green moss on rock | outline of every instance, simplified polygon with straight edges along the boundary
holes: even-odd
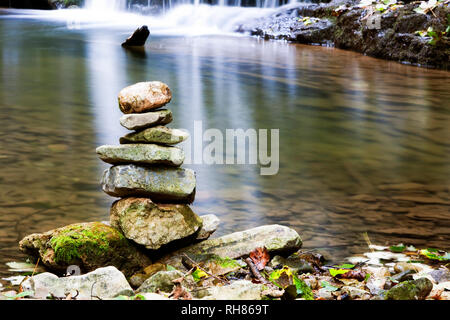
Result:
[[[41,258],[42,263],[50,269],[60,272],[65,272],[68,265],[77,265],[84,271],[91,271],[101,267],[112,265],[116,267],[127,275],[131,275],[138,270],[152,263],[138,248],[133,246],[118,229],[109,226],[99,222],[92,222],[90,223],[82,223],[69,225],[64,227],[49,231],[43,234],[33,234],[26,237],[20,242],[20,249],[26,253]]]

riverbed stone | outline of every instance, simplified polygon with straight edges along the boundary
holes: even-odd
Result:
[[[246,280],[238,280],[228,285],[222,286],[214,286],[202,292],[203,297],[202,300],[262,300],[262,293],[265,289],[265,286],[262,284],[255,284],[250,281]]]
[[[177,129],[171,129],[164,126],[158,126],[145,129],[141,131],[130,133],[120,138],[120,144],[135,143],[154,143],[168,145],[172,145],[180,143],[186,140],[190,136],[187,132]]]
[[[129,114],[123,115],[120,119],[120,124],[124,127],[130,130],[139,130],[148,128],[154,126],[160,125],[164,125],[169,123],[173,120],[172,115],[172,111],[165,109],[164,110],[160,110],[149,112],[137,114]]]
[[[170,88],[166,84],[159,81],[152,81],[148,82],[140,82],[127,87],[121,90],[118,96],[119,106],[121,111],[126,114],[135,113],[141,113],[162,107],[171,101],[172,96]]]
[[[416,280],[402,282],[390,289],[386,294],[386,300],[422,300],[426,298],[432,290],[433,286],[432,282],[426,278],[420,278]]]
[[[202,226],[196,237],[197,240],[205,240],[209,238],[217,229],[220,222],[220,220],[216,215],[212,214],[211,214],[201,216],[200,217],[202,221]]]
[[[97,148],[96,151],[102,161],[112,164],[132,164],[155,165],[161,164],[171,166],[180,166],[184,160],[184,153],[181,149],[174,147],[163,146],[155,144],[127,144],[125,145],[104,145]]]
[[[114,197],[149,197],[153,201],[166,202],[190,203],[194,201],[195,196],[196,180],[194,171],[190,169],[161,167],[142,167],[131,164],[129,165],[117,165],[105,170],[102,179],[102,188],[105,193]]]
[[[122,199],[117,201],[112,205],[110,217],[111,225],[124,233],[125,237],[149,249],[155,250],[174,241],[181,241],[192,235],[200,229],[202,225],[202,219],[194,213],[188,205],[182,204],[156,204],[147,198],[136,198],[132,197]]]
[[[125,275],[130,276],[135,272],[151,263],[150,259],[129,242],[119,230],[99,222],[92,222],[88,223],[78,223],[59,228],[40,234],[38,233],[29,235],[22,239],[19,244],[21,251],[40,259],[43,264],[51,270],[56,272],[65,273],[68,267],[72,265],[76,265],[84,272],[88,272],[104,266],[114,266],[121,270]]]
[[[137,289],[136,293],[151,292],[157,292],[157,290],[164,292],[172,292],[174,285],[173,280],[178,279],[184,276],[184,274],[177,270],[172,270],[170,271],[160,271],[153,275],[149,278]]]
[[[32,291],[33,293],[31,297],[37,299],[45,299],[52,296],[58,298],[65,298],[69,293],[78,300],[96,300],[100,299],[104,300],[113,298],[119,295],[124,295],[129,296],[133,295],[133,291],[126,279],[123,273],[113,266],[107,266],[83,275],[77,275],[66,277],[58,277],[57,275],[47,272],[39,274],[25,280],[22,284],[23,291]]]
[[[275,253],[279,252],[290,253],[297,251],[302,246],[302,241],[298,233],[294,230],[285,226],[277,225],[266,225],[230,234],[214,239],[209,239],[185,248],[180,249],[161,258],[160,262],[168,264],[178,268],[183,268],[182,259],[183,255],[192,256],[196,261],[195,256],[210,254],[214,254],[223,258],[228,258],[235,259],[249,255],[249,253],[257,248],[265,247],[269,253]]]

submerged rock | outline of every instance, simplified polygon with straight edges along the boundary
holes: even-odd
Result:
[[[32,298],[41,299],[45,299],[48,297],[65,298],[69,293],[73,297],[78,300],[92,299],[96,300],[101,299],[103,300],[113,298],[119,295],[125,295],[130,296],[134,294],[123,273],[112,266],[100,268],[92,272],[82,275],[66,277],[60,277],[48,272],[39,274],[29,278],[22,283],[22,288],[26,291],[33,291]]]
[[[133,196],[142,197],[150,197],[153,201],[166,202],[172,202],[189,203],[193,202],[195,195],[196,180],[194,171],[190,169],[157,167],[153,168],[142,167],[134,165],[118,165],[105,170],[102,179],[102,185],[103,191],[109,195],[116,197],[129,197]]]
[[[126,145],[104,145],[97,148],[96,151],[102,161],[112,164],[140,164],[149,165],[160,164],[172,166],[180,166],[184,160],[184,151],[175,147],[162,146],[154,144],[128,144]]]
[[[127,275],[131,275],[136,271],[150,264],[150,260],[127,240],[123,234],[117,229],[98,222],[92,222],[90,223],[81,223],[69,225],[40,234],[38,233],[29,235],[22,239],[19,244],[21,251],[36,257],[40,257],[41,262],[47,267],[58,272],[66,272],[68,266],[75,265],[80,267],[82,271],[91,271],[103,266],[114,266]]]
[[[162,107],[168,103],[169,103],[172,97],[171,91],[167,85],[159,81],[153,81],[149,82],[140,82],[122,89],[119,94],[118,98],[120,110],[125,114],[134,113],[141,113]]]
[[[172,116],[172,112],[169,110],[163,109],[165,110],[160,110],[149,112],[137,114],[128,114],[124,115],[120,118],[120,122],[122,126],[130,130],[139,130],[158,125],[164,125],[169,123],[173,120]]]
[[[120,138],[120,144],[135,143],[153,143],[169,145],[177,144],[182,142],[188,139],[189,135],[188,133],[178,129],[171,129],[164,126],[157,126],[142,130],[142,131],[130,133]]]
[[[112,206],[110,218],[111,220],[111,226],[116,227],[124,233],[125,237],[149,249],[156,250],[167,244],[184,239],[192,235],[200,229],[202,225],[202,219],[194,213],[188,205],[182,204],[156,204],[147,198],[125,198],[115,202]]]
[[[145,25],[135,30],[133,34],[122,43],[123,48],[124,47],[135,46],[144,46],[147,39],[150,34],[150,31],[149,31],[147,26]]]
[[[270,252],[283,252],[287,253],[296,251],[301,248],[302,243],[301,238],[295,230],[281,225],[266,225],[239,232],[237,232],[214,239],[209,239],[204,241],[179,250],[162,258],[160,262],[168,264],[178,268],[182,266],[182,255],[192,256],[210,254],[214,254],[221,257],[234,259],[245,256],[257,248],[264,247]]]
[[[422,300],[426,298],[432,290],[433,286],[432,282],[426,278],[420,278],[420,279],[402,282],[390,289],[386,294],[386,300]]]

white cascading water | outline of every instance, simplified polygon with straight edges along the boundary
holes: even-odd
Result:
[[[84,8],[80,9],[66,9],[50,11],[35,11],[34,14],[42,18],[67,22],[67,27],[72,29],[91,28],[101,26],[132,30],[146,24],[150,29],[152,34],[191,36],[225,34],[234,34],[237,26],[255,19],[272,14],[277,10],[278,0],[256,0],[256,7],[244,7],[240,6],[245,0],[215,0],[215,5],[205,4],[206,0],[149,0],[139,7],[131,6],[127,0],[86,0]],[[292,6],[299,0],[288,0],[289,4],[283,7]],[[27,15],[23,17],[31,17],[34,15]]]
[[[127,0],[86,0],[85,3],[85,8],[90,10],[101,11],[119,11],[126,10],[127,4]]]

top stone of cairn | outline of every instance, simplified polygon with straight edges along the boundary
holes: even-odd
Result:
[[[143,113],[162,107],[171,101],[172,96],[170,88],[165,84],[159,81],[152,81],[150,82],[140,82],[122,89],[118,95],[119,107],[122,112],[126,114],[135,113]]]

